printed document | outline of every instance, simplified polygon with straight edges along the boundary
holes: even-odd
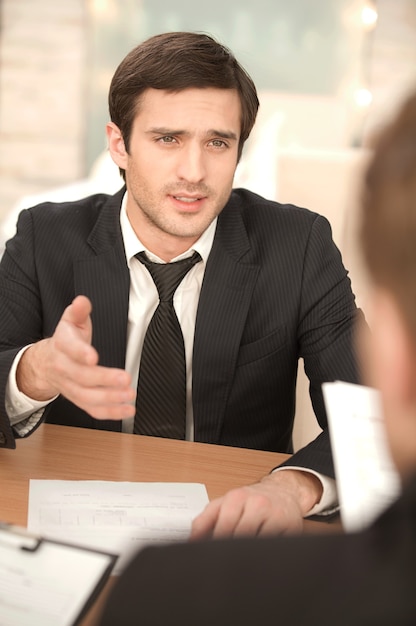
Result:
[[[140,548],[149,543],[184,541],[188,539],[193,518],[203,510],[209,501],[205,485],[193,483],[150,483],[94,481],[30,480],[28,516],[28,529],[32,532],[40,533],[44,536],[63,540],[96,549],[105,550],[121,555],[112,574],[119,574],[133,554]]]

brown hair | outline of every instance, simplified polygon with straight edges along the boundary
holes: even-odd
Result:
[[[377,285],[387,288],[396,298],[416,341],[416,93],[405,102],[393,122],[387,126],[377,139],[373,156],[367,171],[364,184],[361,220],[361,240],[363,251],[371,276]]]
[[[172,32],[153,36],[137,46],[125,57],[116,70],[111,83],[109,93],[109,106],[110,118],[120,128],[126,149],[129,153],[129,143],[133,122],[139,106],[141,94],[148,88],[177,92],[189,88],[201,88],[212,87],[237,90],[240,98],[242,111],[241,130],[238,158],[240,158],[244,144],[250,133],[255,121],[259,104],[255,86],[251,78],[237,61],[230,50],[206,34],[187,32]]]

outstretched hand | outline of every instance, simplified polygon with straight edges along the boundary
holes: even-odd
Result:
[[[135,390],[131,389],[131,377],[125,370],[98,366],[99,356],[92,344],[91,302],[84,296],[77,296],[65,310],[52,336],[30,346],[23,355],[19,363],[16,376],[18,388],[33,400],[46,401],[60,394],[97,419],[123,419],[134,415]]]
[[[269,534],[284,534],[301,532],[303,528],[303,517],[320,499],[322,492],[322,485],[318,478],[309,473],[297,470],[287,470],[271,473],[258,483],[231,490],[224,496],[210,502],[201,514],[192,522],[191,539],[268,535]]]

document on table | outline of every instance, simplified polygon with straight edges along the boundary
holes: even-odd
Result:
[[[356,531],[367,527],[400,493],[400,480],[390,455],[384,424],[380,396],[376,390],[363,386],[341,382],[323,383],[323,392],[327,413],[336,475],[341,517],[345,531]]]
[[[108,578],[116,559],[115,555],[98,552],[27,535],[24,530],[0,524],[0,626],[71,626],[77,623]]]
[[[188,539],[192,520],[201,512],[208,502],[208,495],[204,485],[195,483],[147,483],[100,481],[81,481],[37,480],[31,479],[29,488],[28,529],[47,537],[58,539],[101,550],[107,550],[120,555],[113,573],[118,575],[133,554],[147,543],[184,541]]]

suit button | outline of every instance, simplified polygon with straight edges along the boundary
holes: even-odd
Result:
[[[0,445],[2,445],[6,443],[6,437],[4,433],[0,431]]]

